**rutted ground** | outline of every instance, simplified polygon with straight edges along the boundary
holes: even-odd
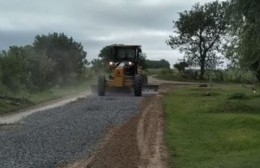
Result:
[[[161,95],[157,95],[146,100],[142,114],[139,120],[137,130],[136,129],[137,135],[137,143],[140,153],[140,162],[139,167],[143,168],[144,167],[155,168],[159,168],[157,167],[163,168],[167,167],[167,158],[168,156],[166,148],[164,142],[164,113],[162,105]]]

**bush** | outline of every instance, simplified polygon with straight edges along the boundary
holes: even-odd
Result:
[[[10,92],[9,88],[8,88],[0,82],[0,95],[5,96],[10,94]]]
[[[176,73],[179,73],[177,72],[176,72],[170,69],[161,69],[157,75],[158,78],[168,80],[175,80],[177,76],[176,77]]]
[[[254,82],[254,76],[252,72],[248,71],[237,70],[233,69],[234,70],[225,70],[224,77],[224,81],[230,82],[243,83],[250,83]]]
[[[245,71],[237,69],[233,69],[223,70],[220,69],[216,70],[210,70],[206,71],[204,78],[206,81],[223,82],[239,83],[250,84],[255,84],[256,82],[255,75],[250,71]],[[153,71],[153,73],[157,73],[157,77],[161,79],[169,80],[186,81],[195,81],[199,79],[199,74],[200,74],[199,70],[193,69],[188,69],[182,72],[181,72],[176,69],[162,69],[159,71]],[[149,72],[149,74],[153,74],[151,73]]]

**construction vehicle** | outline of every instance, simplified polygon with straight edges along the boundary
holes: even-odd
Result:
[[[158,90],[158,86],[148,86],[147,83],[147,77],[143,74],[143,70],[141,65],[140,67],[140,58],[142,53],[141,46],[137,45],[116,45],[112,46],[112,57],[110,57],[109,64],[110,69],[112,70],[112,74],[110,74],[107,80],[104,74],[98,76],[98,84],[97,89],[99,97],[100,96],[105,96],[106,90],[113,88],[119,88],[132,89],[135,96],[142,96],[142,92],[144,87],[149,87],[149,88],[153,87],[154,90]]]

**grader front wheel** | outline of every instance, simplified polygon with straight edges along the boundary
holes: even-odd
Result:
[[[104,75],[100,75],[98,79],[98,95],[101,96],[105,96],[106,84],[106,80]]]

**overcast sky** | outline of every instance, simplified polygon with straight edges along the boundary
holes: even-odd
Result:
[[[178,13],[191,8],[194,3],[198,2],[203,3],[213,1],[211,0],[122,0],[22,0],[0,0],[0,49],[7,49],[12,45],[20,45],[32,44],[34,37],[38,34],[46,34],[56,32],[60,33],[62,32],[76,41],[82,43],[87,54],[87,59],[90,60],[97,57],[98,53],[104,46],[117,43],[124,44],[137,44],[142,45],[143,52],[147,54],[148,59],[153,59],[155,60],[166,59],[173,65],[182,55],[177,51],[173,51],[165,42],[173,32],[173,25],[172,21],[178,19]]]

